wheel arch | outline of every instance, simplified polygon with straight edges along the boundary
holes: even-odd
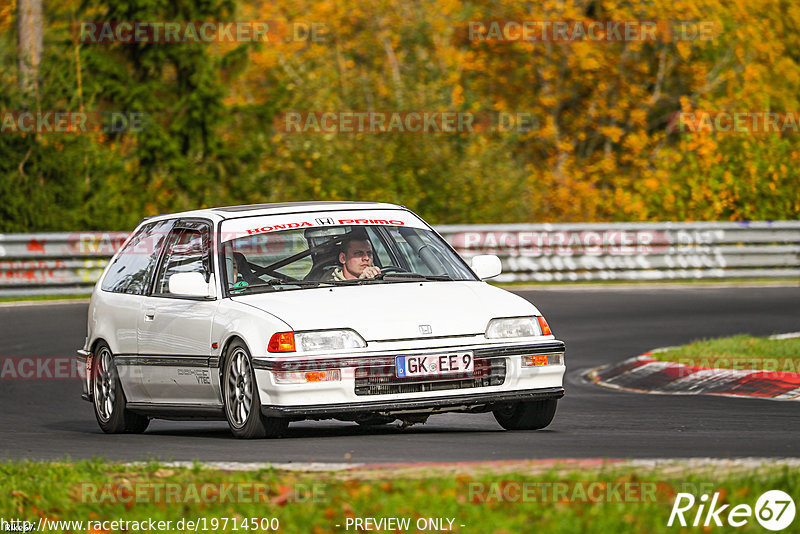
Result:
[[[90,347],[90,351],[94,357],[96,355],[96,351],[98,346],[101,342],[106,344],[111,349],[110,345],[107,340],[103,337],[101,336],[97,336],[91,343]],[[113,349],[112,351],[112,356],[113,354]]]
[[[218,371],[219,369],[220,385],[222,382],[222,378],[225,362],[229,355],[228,353],[231,345],[236,341],[240,341],[252,355],[248,344],[242,335],[237,333],[230,333],[227,338],[223,343],[220,353]]]
[[[115,362],[116,355],[111,345],[108,340],[101,336],[99,336],[91,342],[90,349],[92,356],[92,368],[91,375],[95,375],[96,369],[97,347],[102,342],[108,347],[111,354],[112,362],[113,360],[116,367],[116,360]],[[87,376],[87,386],[89,390],[89,395],[93,397],[94,395],[92,376]],[[125,401],[127,402],[128,398],[122,379],[119,382],[119,387]],[[119,374],[119,368],[115,371]]]
[[[102,337],[98,337],[93,340],[89,346],[89,349],[91,361],[91,371],[87,373],[86,380],[89,397],[93,397],[93,379],[96,375],[97,369],[98,346],[102,343],[106,345],[109,349],[113,359],[114,352],[111,348],[110,345],[106,339]]]

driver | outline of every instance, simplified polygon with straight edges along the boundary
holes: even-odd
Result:
[[[381,272],[378,266],[373,265],[373,250],[365,230],[358,228],[349,233],[342,243],[338,259],[342,265],[334,269],[326,278],[329,280],[348,280],[368,278],[373,278]]]

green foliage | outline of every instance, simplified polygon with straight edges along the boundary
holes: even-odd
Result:
[[[701,9],[692,1],[575,2],[457,1],[376,2],[288,0],[245,2],[230,0],[72,0],[47,4],[39,94],[26,100],[17,90],[14,6],[0,8],[0,110],[68,110],[142,112],[149,117],[145,131],[85,134],[0,134],[0,232],[130,229],[145,215],[227,204],[300,200],[376,200],[404,204],[434,223],[796,219],[800,213],[800,177],[795,167],[797,134],[667,134],[668,116],[676,111],[711,110],[797,111],[800,107],[799,8],[776,0],[753,0],[745,10],[720,0],[705,0]],[[472,134],[289,134],[274,127],[281,112],[292,111],[422,110],[533,113],[538,123],[533,131]],[[105,44],[77,43],[70,24],[80,21],[173,21],[269,20],[324,23],[328,38],[322,42]],[[465,28],[473,20],[712,20],[722,30],[710,41],[524,43],[469,40]]]

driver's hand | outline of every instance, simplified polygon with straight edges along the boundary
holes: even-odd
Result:
[[[379,267],[375,266],[367,266],[358,278],[373,278],[381,272]]]

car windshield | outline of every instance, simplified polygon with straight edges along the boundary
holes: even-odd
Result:
[[[261,232],[225,240],[222,248],[227,286],[232,296],[267,291],[290,290],[337,285],[382,284],[426,281],[478,280],[465,264],[436,233],[426,228],[384,224],[369,225],[332,225],[321,227],[286,229]]]

